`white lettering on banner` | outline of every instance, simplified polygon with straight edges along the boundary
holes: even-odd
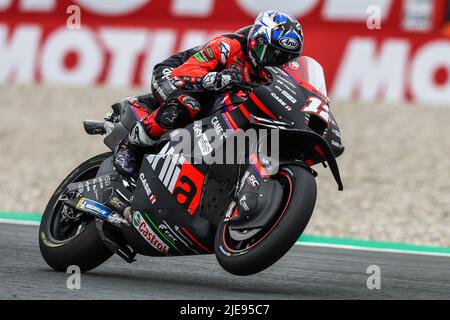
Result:
[[[20,7],[23,11],[38,12],[47,12],[51,11],[56,8],[55,7],[55,3],[56,4],[55,0],[22,0],[18,3],[20,3]]]
[[[177,16],[203,17],[207,17],[211,14],[214,4],[214,0],[195,0],[195,4],[192,0],[172,0],[172,13]]]
[[[180,48],[180,50],[186,50],[195,46],[201,45],[205,43],[209,40],[209,35],[210,34],[205,31],[200,31],[197,30],[193,31],[187,31],[181,41]]]
[[[141,82],[145,85],[150,86],[151,82],[151,77],[154,66],[158,63],[162,61],[173,54],[175,50],[175,44],[177,39],[177,35],[175,31],[167,30],[161,30],[159,31],[154,31],[150,33],[150,40],[146,52],[146,56],[143,67],[141,71]]]
[[[51,11],[55,9],[55,4],[56,4],[55,0],[20,0],[16,2],[20,3],[19,4],[19,9],[21,9],[21,11],[28,12],[47,12]],[[12,0],[0,0],[0,10],[5,10],[10,8],[13,2]]]
[[[239,6],[242,9],[251,16],[255,16],[262,11],[270,10],[276,8],[277,10],[300,17],[304,16],[311,12],[320,2],[317,0],[304,0],[300,1],[284,0],[277,0],[274,7],[274,0],[236,0],[236,2]]]
[[[9,8],[12,2],[12,0],[0,0],[0,10],[4,10]]]
[[[111,51],[112,55],[112,59],[108,74],[105,82],[109,85],[118,87],[122,86],[126,86],[133,82],[133,78],[135,71],[137,59],[138,55],[144,51],[147,43],[147,33],[142,29],[129,30],[122,29],[105,28],[100,30],[100,35],[107,49]]]
[[[63,27],[51,33],[44,46],[42,54],[41,70],[43,83],[53,83],[77,85],[90,85],[96,83],[104,62],[104,57],[94,37],[95,33],[85,28],[81,30],[75,31],[68,30]],[[77,63],[71,68],[67,68],[64,64],[64,60],[69,53],[76,53],[77,57]]]
[[[370,6],[375,6],[381,9],[381,18],[383,19],[388,16],[393,0],[328,0],[325,3],[322,15],[325,19],[343,21],[341,20],[352,21],[365,21],[367,18],[367,8]]]
[[[201,41],[197,30],[180,31],[176,29],[160,28],[145,29],[135,28],[102,28],[98,31],[84,27],[80,30],[69,30],[64,27],[51,31],[42,38],[42,27],[38,25],[17,25],[11,30],[5,24],[0,24],[0,83],[31,83],[36,81],[36,74],[40,74],[41,82],[75,85],[83,85],[106,84],[112,86],[149,85],[153,66],[179,50],[178,44],[184,43],[192,47],[206,41]],[[450,73],[450,43],[444,40],[438,40],[421,43],[407,38],[380,40],[370,37],[351,37],[344,52],[337,53],[341,58],[332,87],[332,98],[349,100],[382,101],[402,102],[410,98],[415,102],[450,105],[450,80],[445,78],[445,73]],[[211,35],[213,31],[201,32],[202,38]],[[280,91],[286,97],[293,102],[296,98]],[[143,57],[142,66],[137,70],[139,57]],[[109,52],[112,59],[105,60]],[[99,81],[104,73],[105,78]],[[436,77],[438,73],[444,77]],[[77,59],[70,60],[70,56]],[[75,61],[73,65],[68,64]]]
[[[355,90],[359,90],[358,98],[368,101],[373,101],[377,100],[379,94],[383,94],[382,98],[386,101],[400,101],[404,99],[406,65],[408,61],[409,45],[408,41],[404,40],[391,40],[385,41],[378,56],[375,55],[376,51],[376,45],[375,40],[368,38],[361,38],[357,37],[350,40],[346,51],[343,56],[343,60],[338,71],[333,90],[333,97],[339,99],[353,99]]]
[[[436,5],[434,1],[412,0],[405,0],[403,6],[403,14],[402,25],[404,30],[411,31],[422,32],[426,32],[430,31],[433,27],[433,16],[437,14],[435,14],[435,9]]]
[[[40,27],[34,26],[21,26],[15,29],[10,38],[11,39],[7,39],[8,27],[4,25],[0,25],[0,82],[6,83],[12,81],[16,83],[31,83],[34,79],[34,69],[36,65],[36,58],[38,55],[38,46],[40,41],[41,35]]]
[[[439,104],[450,104],[450,42],[446,41],[436,41],[429,43],[418,51],[412,64],[411,73],[411,89],[414,97],[417,101],[426,103],[429,102]],[[441,68],[447,71],[447,83],[439,84],[435,83],[435,73]]]
[[[120,0],[109,0],[105,1],[93,0],[75,0],[75,2],[81,5],[85,9],[100,15],[111,16],[119,16],[128,14],[133,12],[141,8],[152,0],[126,0],[128,1]]]
[[[366,8],[371,5],[380,7],[383,17],[389,17],[393,1],[391,0],[325,0],[321,1],[317,0],[278,0],[274,6],[274,0],[232,0],[250,17],[255,17],[259,12],[267,10],[276,9],[296,16],[301,18],[309,14],[323,3],[321,15],[326,19],[334,21],[338,20],[357,21],[363,21],[367,18],[366,13]],[[138,12],[153,1],[151,0],[73,0],[74,3],[80,5],[83,11],[85,10],[100,16],[113,17],[117,17],[136,13],[140,16],[145,13],[142,11]],[[174,17],[189,17],[212,18],[215,4],[220,0],[166,0],[167,5],[170,9],[170,15]],[[17,0],[19,10],[22,12],[43,12],[50,13],[55,12],[56,8],[57,0]],[[0,0],[0,10],[4,11],[12,8],[13,0]],[[413,20],[416,25],[420,23],[417,19]]]

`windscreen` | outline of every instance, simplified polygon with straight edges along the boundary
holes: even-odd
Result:
[[[325,78],[322,66],[318,62],[312,58],[305,56],[301,56],[297,62],[299,66],[299,70],[296,71],[300,78],[305,81],[309,83],[317,89],[321,93],[326,97],[327,96],[327,92]]]

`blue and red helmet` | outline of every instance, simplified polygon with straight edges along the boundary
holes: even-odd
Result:
[[[250,61],[255,68],[269,66],[280,66],[298,58],[302,51],[304,39],[302,28],[300,24],[295,17],[273,10],[259,13],[256,19],[253,26],[250,31],[248,37],[248,50]]]

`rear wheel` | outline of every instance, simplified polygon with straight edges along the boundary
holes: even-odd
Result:
[[[235,240],[230,232],[229,223],[222,221],[216,233],[215,246],[215,254],[220,265],[228,272],[238,275],[249,275],[257,273],[269,267],[281,258],[297,241],[308,224],[314,208],[316,199],[316,183],[313,174],[305,168],[299,166],[291,165],[282,168],[273,178],[278,180],[283,187],[283,201],[278,213],[267,226],[256,233],[251,237],[243,241]],[[252,230],[246,231],[251,234]]]
[[[58,200],[70,183],[88,180],[94,178],[104,160],[111,156],[111,153],[105,153],[96,156],[86,161],[73,170],[57,189],[50,200],[44,212],[39,231],[39,242],[41,254],[49,266],[58,271],[66,271],[69,266],[74,265],[78,266],[82,272],[86,272],[98,266],[107,260],[113,253],[105,246],[100,238],[96,229],[94,217],[68,207]]]

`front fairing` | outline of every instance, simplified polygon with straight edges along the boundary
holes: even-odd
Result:
[[[262,104],[268,108],[278,120],[287,123],[290,129],[294,129],[306,131],[317,134],[323,138],[330,147],[335,157],[340,156],[344,150],[341,139],[339,127],[331,111],[330,106],[329,99],[313,86],[307,82],[302,80],[295,74],[293,70],[286,67],[285,69],[277,68],[266,68],[271,76],[272,80],[271,84],[257,88],[254,92],[255,96],[260,100]],[[310,159],[312,163],[317,163],[321,162],[320,155],[312,154]],[[245,102],[251,107],[252,101]],[[319,109],[320,103],[324,104]]]

